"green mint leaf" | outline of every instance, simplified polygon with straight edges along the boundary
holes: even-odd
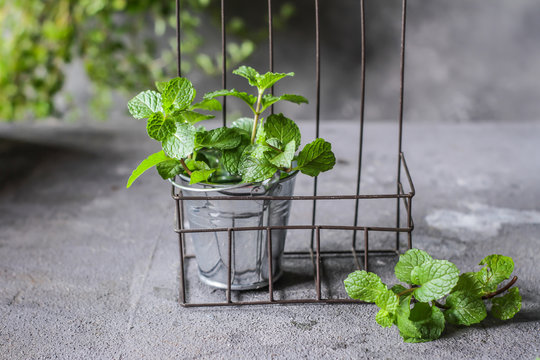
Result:
[[[175,121],[182,123],[188,123],[193,125],[198,122],[205,120],[209,120],[215,117],[213,115],[209,115],[201,114],[194,111],[184,110],[182,111],[176,111],[174,112],[169,116],[175,119]]]
[[[395,267],[395,274],[396,278],[408,284],[412,284],[411,277],[411,273],[414,268],[421,265],[425,262],[432,260],[432,257],[426,252],[422,250],[418,249],[410,249],[404,254],[399,257],[399,260]]]
[[[468,326],[482,321],[487,315],[485,304],[480,296],[471,294],[465,291],[456,291],[458,292],[453,292],[446,298],[446,304],[449,308],[444,314],[447,320],[451,323],[459,325],[466,325]]]
[[[516,313],[520,311],[522,298],[517,287],[513,287],[504,295],[500,297],[492,298],[492,315],[497,318],[503,320],[507,320],[513,318]]]
[[[256,143],[259,144],[265,144],[266,142],[267,136],[264,130],[263,121],[263,119],[260,119],[260,123],[257,129],[256,136]]]
[[[376,274],[364,271],[356,271],[348,275],[348,276],[344,281],[346,291],[349,297],[353,299],[360,300],[367,302],[374,303],[380,295],[387,292],[387,287]]]
[[[285,147],[283,151],[269,160],[273,164],[278,167],[287,169],[291,168],[293,157],[294,159],[296,145],[294,140],[291,140]]]
[[[155,84],[157,90],[161,93],[163,93],[165,90],[168,83],[167,81],[163,81],[163,82],[156,81]]]
[[[283,145],[283,143],[279,140],[275,138],[271,138],[266,140],[266,145],[273,147],[277,149],[284,150]]]
[[[177,124],[177,129],[175,133],[167,137],[162,143],[163,150],[171,157],[175,158],[179,160],[185,158],[193,152],[195,145],[194,141],[195,135],[197,131],[193,125],[187,124]]]
[[[290,94],[286,94],[279,96],[274,96],[270,94],[267,94],[262,97],[261,106],[261,112],[268,108],[270,106],[279,101],[283,100],[291,102],[297,104],[308,103],[308,101],[305,97],[298,95]]]
[[[514,262],[510,257],[499,255],[490,255],[483,259],[478,265],[487,265],[478,272],[477,278],[481,281],[484,286],[484,292],[491,292],[496,290],[498,285],[504,280],[508,279],[514,270]]]
[[[275,73],[267,72],[266,74],[257,76],[257,86],[259,90],[263,90],[267,89],[271,87],[278,81],[288,76],[294,76],[294,72],[286,73]]]
[[[170,159],[157,164],[156,167],[157,170],[159,175],[164,179],[168,179],[173,178],[178,175],[182,173],[184,170],[182,166],[180,161],[175,159]]]
[[[215,97],[224,96],[234,96],[242,100],[254,111],[254,106],[257,100],[257,98],[244,92],[240,92],[234,89],[229,90],[225,89],[224,90],[220,90],[205,94],[203,98],[207,100],[210,99],[214,99]]]
[[[477,273],[473,272],[468,272],[460,275],[460,276],[456,285],[451,291],[454,292],[462,291],[474,296],[481,296],[484,294],[483,289],[483,284],[478,278]]]
[[[135,180],[147,170],[152,167],[162,162],[170,160],[170,158],[162,151],[157,152],[151,155],[141,162],[133,172],[129,178],[127,183],[126,188],[129,188]]]
[[[237,69],[233,71],[233,74],[235,74],[243,77],[247,79],[250,85],[256,87],[258,86],[258,82],[257,80],[260,75],[259,74],[254,68],[247,66],[242,65],[244,66],[241,66]]]
[[[154,113],[162,110],[162,98],[160,93],[151,90],[147,90],[140,93],[128,102],[128,109],[130,113],[134,118],[141,119],[150,117]]]
[[[169,136],[176,132],[176,125],[173,120],[169,119],[165,119],[161,112],[156,112],[149,117],[147,124],[147,132],[150,137],[158,141],[162,141]]]
[[[186,110],[191,104],[194,98],[195,98],[196,92],[192,84],[188,79],[184,78],[177,77],[169,81],[162,96],[163,98],[163,107],[166,112],[170,112],[172,110]]]
[[[380,309],[376,315],[375,319],[378,324],[384,328],[386,328],[391,327],[394,323],[395,319],[395,315],[390,313],[384,309]]]
[[[414,290],[414,295],[417,300],[421,302],[426,302],[438,299],[448,294],[454,287],[457,284],[459,276],[459,269],[452,263],[445,260],[430,260],[419,266],[415,267],[411,273],[411,279],[413,284],[422,286]]]
[[[297,166],[294,170],[298,170],[307,175],[314,176],[318,176],[320,172],[331,170],[335,164],[335,157],[331,149],[331,144],[322,139],[317,139],[306,145],[303,150],[299,154],[297,160]]]
[[[243,156],[238,170],[240,175],[242,175],[242,180],[247,183],[252,182],[260,182],[270,178],[277,172],[277,168],[266,159],[256,158],[252,156]]]
[[[444,330],[445,324],[445,319],[441,310],[436,307],[432,307],[428,303],[420,302],[415,304],[414,308],[410,310],[410,295],[408,299],[400,304],[397,316],[397,325],[405,342],[412,343],[428,342],[439,338]]]
[[[186,159],[185,164],[186,162],[186,165],[190,171],[201,170],[210,170],[210,168],[208,164],[203,161],[196,161],[192,159]]]
[[[272,138],[276,138],[283,144],[288,144],[289,142],[294,140],[296,145],[295,152],[300,145],[301,140],[301,136],[300,131],[297,125],[290,119],[286,117],[281,113],[279,114],[273,114],[269,116],[264,124],[264,131],[268,139]]]
[[[405,287],[399,284],[395,284],[397,285],[392,286],[390,290],[395,294],[397,294],[401,293],[406,290],[408,290]]]
[[[189,107],[189,110],[193,110],[197,109],[211,111],[218,111],[222,110],[222,105],[218,100],[214,99],[205,99],[201,101],[201,102],[193,104]]]
[[[395,293],[391,290],[386,290],[379,295],[376,300],[375,303],[378,307],[387,311],[390,313],[396,313],[399,304],[399,300]]]
[[[250,137],[252,129],[254,120],[251,118],[244,117],[238,119],[231,124],[231,128],[236,128],[245,131]]]
[[[201,133],[197,133],[196,138],[196,147],[202,147],[219,149],[223,150],[228,149],[232,149],[238,146],[242,140],[241,136],[236,129],[230,128],[225,128],[221,127],[207,132]]]
[[[217,170],[215,169],[209,169],[207,170],[196,170],[191,173],[190,180],[190,184],[193,184],[201,182],[207,181],[210,176]]]
[[[232,175],[239,175],[239,170],[240,162],[242,158],[242,155],[245,149],[250,143],[249,137],[243,137],[241,142],[239,146],[233,149],[223,150],[222,153],[222,162],[226,170]]]

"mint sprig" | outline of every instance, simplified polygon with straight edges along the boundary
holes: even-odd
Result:
[[[517,287],[512,287],[517,280],[516,276],[504,286],[498,288],[501,282],[510,278],[514,267],[513,259],[500,255],[491,255],[482,260],[479,265],[486,265],[477,272],[467,272],[460,275],[456,266],[448,261],[434,259],[423,250],[411,249],[401,256],[395,268],[395,274],[398,279],[408,284],[408,288],[400,284],[395,285],[389,290],[376,274],[364,271],[357,271],[350,274],[344,282],[346,291],[351,298],[377,304],[380,309],[374,320],[383,327],[397,326],[404,341],[413,343],[431,341],[439,338],[444,330],[446,321],[454,324],[467,326],[481,322],[487,315],[485,301],[490,300],[492,304],[492,316],[504,320],[511,319],[521,308],[521,296]],[[445,303],[440,302],[445,297]]]
[[[280,177],[287,176],[297,170],[311,176],[316,176],[321,172],[329,170],[335,165],[335,157],[328,142],[320,138],[308,144],[296,155],[301,143],[301,136],[299,128],[293,121],[282,114],[271,114],[265,121],[263,114],[268,107],[280,101],[287,101],[298,104],[307,103],[306,99],[300,95],[288,94],[278,96],[264,93],[281,79],[294,76],[294,73],[270,73],[260,74],[252,67],[242,66],[232,72],[247,79],[249,84],[257,88],[254,95],[232,89],[217,90],[206,94],[200,102],[195,102],[196,90],[188,79],[178,77],[166,82],[156,82],[157,91],[151,90],[143,91],[128,102],[128,110],[136,119],[147,119],[147,130],[149,137],[162,143],[163,155],[160,162],[153,162],[162,178],[167,179],[182,174],[190,175],[190,184],[201,182],[260,182],[268,179],[280,172]],[[221,110],[221,104],[216,98],[222,96],[234,96],[244,101],[253,114],[253,118],[241,118],[232,123],[231,128],[225,127],[207,130],[198,123],[213,118],[213,116],[199,112]],[[130,179],[129,185],[145,171],[135,171]],[[193,164],[206,164],[194,168]],[[145,161],[145,166],[151,162]]]

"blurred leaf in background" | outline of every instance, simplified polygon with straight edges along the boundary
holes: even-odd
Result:
[[[176,73],[175,37],[175,1],[168,0],[0,0],[0,121],[5,121],[52,116],[63,117],[69,110],[55,108],[55,98],[61,94],[65,102],[73,102],[71,94],[62,94],[65,77],[66,65],[76,59],[80,59],[93,88],[88,92],[93,95],[88,101],[95,117],[105,118],[112,103],[111,98],[112,91],[131,92],[147,87],[156,80],[163,80]],[[205,27],[212,26],[219,32],[220,20],[220,2],[215,0],[183,0],[181,16],[182,32],[181,41],[182,55],[182,72],[186,74],[197,69],[211,76],[221,73],[221,54],[218,48],[203,53],[204,41],[200,31]],[[266,12],[253,12],[248,16],[234,17],[228,20],[227,67],[234,67],[250,56],[266,35]],[[294,6],[289,2],[284,2],[276,11],[274,18],[276,27],[283,27],[294,13]]]

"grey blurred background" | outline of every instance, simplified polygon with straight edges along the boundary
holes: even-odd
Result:
[[[153,80],[162,80],[175,75],[174,36],[174,1],[81,1],[71,7],[62,5],[66,0],[45,3],[16,1],[1,4],[2,32],[3,41],[0,82],[0,118],[5,120],[50,118],[77,121],[125,117],[125,101],[142,89],[153,88]],[[540,87],[537,83],[540,73],[540,3],[536,0],[433,0],[427,1],[409,0],[407,44],[405,117],[407,121],[452,122],[496,121],[535,121],[540,119]],[[358,0],[320,1],[321,13],[322,93],[321,112],[323,119],[357,120],[359,116],[360,78],[360,5]],[[375,122],[397,119],[399,88],[399,55],[401,0],[371,1],[367,0],[367,97],[366,118]],[[278,109],[297,119],[314,119],[315,67],[314,2],[306,0],[291,1],[275,0],[273,10],[275,21],[275,71],[295,71],[296,78],[283,81],[277,90],[302,94],[312,100],[310,106],[287,105]],[[184,72],[202,93],[221,87],[220,64],[219,0],[185,0],[183,18]],[[230,73],[240,64],[249,64],[262,71],[268,68],[266,28],[267,1],[239,1],[227,2],[229,79],[228,87],[244,88],[243,82]],[[16,20],[22,10],[44,15],[33,23]],[[243,110],[231,99],[229,108],[233,117]]]

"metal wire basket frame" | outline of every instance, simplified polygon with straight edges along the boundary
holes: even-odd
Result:
[[[407,237],[407,249],[412,248],[412,233],[414,226],[412,215],[412,201],[415,194],[415,188],[402,150],[406,29],[407,11],[407,0],[401,0],[400,90],[399,103],[396,193],[364,195],[360,194],[360,182],[362,171],[362,164],[364,129],[365,90],[366,64],[365,0],[360,0],[361,48],[361,89],[359,122],[360,128],[358,140],[359,151],[358,156],[356,190],[355,195],[318,195],[318,182],[315,176],[312,196],[257,196],[256,200],[279,200],[312,201],[312,221],[310,225],[214,228],[210,229],[184,229],[184,200],[207,200],[208,197],[183,196],[182,191],[173,185],[171,195],[175,202],[176,227],[175,231],[178,235],[180,263],[179,286],[179,304],[185,307],[255,305],[278,304],[319,303],[359,303],[360,301],[344,298],[326,298],[322,296],[321,285],[321,263],[324,257],[343,256],[352,258],[357,268],[368,271],[369,255],[393,254],[397,256],[400,252],[400,236],[403,232]],[[231,286],[232,240],[234,232],[265,230],[267,247],[270,253],[272,248],[272,230],[311,230],[310,248],[306,251],[294,252],[284,252],[284,257],[306,257],[311,259],[314,270],[315,297],[298,299],[293,298],[275,299],[274,294],[274,286],[272,276],[272,256],[268,256],[269,282],[267,300],[243,301],[232,301]],[[187,262],[193,259],[193,255],[186,253],[186,235],[194,232],[228,232],[228,285],[223,302],[209,302],[197,303],[188,301],[186,268]],[[395,227],[380,227],[358,224],[359,200],[377,201],[382,199],[396,199]],[[326,225],[316,223],[317,200],[337,201],[344,200],[355,200],[355,210],[353,225]],[[353,232],[349,251],[321,251],[321,230],[344,230]],[[319,138],[320,124],[320,41],[319,0],[314,0],[315,13],[316,69],[315,79],[316,83],[316,95],[315,136]],[[391,249],[369,250],[369,238],[371,232],[395,233],[395,246]],[[222,87],[227,89],[226,64],[226,11],[225,0],[221,0]],[[273,52],[274,48],[272,10],[272,0],[268,0],[268,34],[269,72],[274,70]],[[180,16],[180,0],[176,0],[177,75],[181,77]],[[254,200],[252,196],[214,196],[211,200]],[[222,110],[223,126],[227,125],[226,106],[226,96],[222,101]],[[358,249],[357,232],[363,232],[363,247]],[[405,222],[401,224],[401,206],[405,209]],[[401,174],[405,174],[407,188],[405,191]],[[362,264],[358,257],[363,257]]]

